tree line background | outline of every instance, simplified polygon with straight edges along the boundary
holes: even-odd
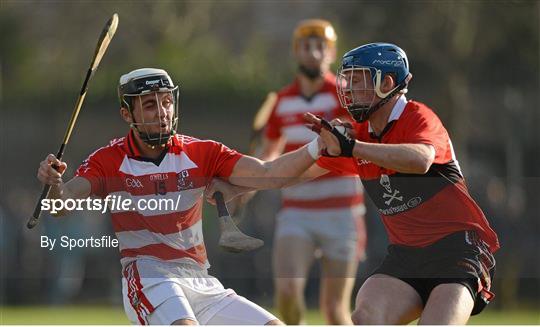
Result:
[[[540,166],[539,55],[539,1],[159,1],[1,1],[0,6],[0,48],[1,160],[0,209],[2,217],[0,244],[1,268],[0,303],[11,304],[99,300],[120,303],[118,249],[50,253],[39,246],[39,235],[100,235],[111,230],[107,216],[82,213],[63,222],[45,218],[37,230],[28,231],[24,228],[41,188],[35,176],[39,162],[49,153],[55,153],[63,135],[101,29],[113,12],[120,14],[119,28],[90,85],[86,100],[65,155],[69,177],[87,155],[113,138],[123,136],[128,128],[119,117],[116,87],[120,75],[139,67],[160,67],[166,69],[180,86],[180,133],[217,140],[242,152],[247,152],[252,118],[268,92],[277,90],[292,81],[296,70],[291,51],[291,34],[299,19],[320,17],[332,21],[338,34],[338,57],[351,48],[367,43],[380,41],[396,43],[407,52],[413,77],[407,96],[430,105],[441,118],[449,131],[471,191],[499,234],[503,248],[497,253],[498,266],[495,307],[503,308],[527,303],[539,307],[540,301],[540,232],[538,191],[540,184],[537,170]],[[271,303],[272,291],[269,246],[257,253],[237,256],[226,255],[216,250],[216,229],[214,208],[206,208],[205,229],[212,271],[240,293],[263,302]],[[386,244],[383,228],[371,205],[368,217],[368,260],[360,266],[357,287],[380,260]],[[272,221],[243,221],[247,230],[263,234],[271,244]],[[311,303],[316,303],[316,282],[311,282],[307,290]]]

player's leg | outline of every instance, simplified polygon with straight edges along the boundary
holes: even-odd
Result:
[[[192,309],[186,298],[182,296],[175,296],[177,297],[172,297],[159,304],[152,313],[148,315],[147,320],[150,325],[198,325],[198,322]]]
[[[405,282],[397,278],[382,274],[377,274],[369,277],[359,290],[356,299],[356,306],[352,316],[353,323],[358,325],[373,324],[381,325],[392,324],[406,324],[418,318],[422,310],[423,303],[420,296],[412,286]]]
[[[198,325],[197,322],[190,319],[180,319],[175,321],[170,325]]]
[[[287,324],[302,324],[305,312],[304,291],[307,276],[311,265],[314,259],[315,245],[309,230],[310,221],[311,216],[297,210],[284,209],[277,215],[277,224],[274,238],[273,257],[273,268],[275,291],[275,302],[282,319]]]
[[[320,295],[320,307],[326,318],[328,324],[334,325],[339,324],[352,325],[350,301],[355,280],[359,259],[365,257],[365,244],[366,238],[363,217],[356,214],[354,210],[347,209],[339,211],[331,212],[317,220],[315,233],[316,239],[320,242],[323,255],[321,262],[322,268]]]
[[[122,280],[123,288],[124,308],[129,319],[135,324],[169,325],[174,324],[198,324],[196,317],[188,300],[180,285],[164,277],[163,272],[159,269],[161,264],[157,261],[141,259],[126,266],[123,272],[124,276]]]
[[[474,301],[469,290],[464,285],[456,283],[449,284],[441,284],[434,288],[429,297],[420,319],[419,324],[435,325],[436,324],[453,325],[457,324],[462,325],[466,324],[472,311],[474,305]]]
[[[313,260],[315,247],[313,243],[306,238],[294,235],[286,235],[276,238],[273,251],[273,263],[276,303],[279,312],[283,320],[287,324],[303,324],[305,308],[304,295],[304,289],[309,268]]]
[[[354,285],[356,272],[358,264],[358,260],[336,260],[322,257],[322,271],[320,297],[320,306],[321,310],[325,316],[328,324],[333,325],[352,325],[350,306],[350,301]]]
[[[207,325],[283,325],[283,323],[273,315],[264,309],[252,302],[241,296],[235,295],[234,299],[212,316],[208,321],[204,322]]]
[[[492,255],[476,233],[471,231],[466,231],[449,235],[434,245],[432,257],[438,258],[425,267],[431,271],[431,275],[436,276],[430,285],[431,291],[420,320],[419,324],[465,324],[471,315],[480,313],[494,295],[490,292],[492,276],[494,272],[495,261]]]

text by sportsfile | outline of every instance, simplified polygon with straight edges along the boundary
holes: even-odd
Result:
[[[71,238],[63,234],[60,238],[59,245],[63,248],[68,248],[70,251],[74,248],[101,248],[118,247],[118,240],[115,238],[108,235],[104,235],[100,238],[94,238],[93,236],[89,238],[78,238],[80,239]],[[57,239],[42,235],[40,240],[40,244],[41,248],[46,248],[50,251],[54,250],[55,246],[57,242]]]
[[[178,211],[181,196],[179,193],[175,201],[170,198],[139,198],[134,201],[130,198],[125,198],[121,195],[107,195],[104,199],[98,198],[72,199],[45,199],[41,200],[41,209],[45,211],[50,211],[51,214],[55,214],[65,209],[69,211],[75,210],[80,211],[84,210],[99,211],[102,213],[106,213],[107,207],[111,212],[126,211],[143,211],[147,210],[168,211]]]

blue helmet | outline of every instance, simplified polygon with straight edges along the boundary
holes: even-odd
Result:
[[[387,102],[395,95],[399,92],[405,93],[407,85],[412,76],[409,71],[409,63],[405,52],[396,45],[388,43],[373,43],[361,46],[349,51],[343,56],[341,65],[337,74],[337,85],[339,98],[342,106],[348,110],[355,119],[360,122],[367,120],[369,116]],[[360,72],[363,74],[363,78],[370,76],[372,80],[373,89],[361,89],[364,91],[374,91],[373,97],[368,101],[360,101],[359,97],[355,98],[354,92],[360,89],[354,89],[352,84],[353,80],[352,75]],[[381,85],[384,78],[387,74],[391,74],[394,78],[397,86],[388,92],[382,92]],[[375,94],[382,100],[375,104]]]

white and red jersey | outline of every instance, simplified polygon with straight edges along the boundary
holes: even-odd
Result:
[[[271,140],[276,140],[282,137],[286,138],[285,152],[293,151],[316,138],[317,134],[306,127],[303,116],[307,111],[320,116],[330,121],[335,118],[350,120],[350,114],[340,106],[336,93],[335,75],[327,73],[324,78],[324,84],[320,91],[309,98],[304,97],[301,93],[299,81],[295,80],[292,84],[282,89],[277,95],[277,99],[265,129],[265,136]],[[357,209],[354,211],[364,214],[364,203],[362,186],[355,174],[331,172],[314,180],[283,189],[283,208],[290,208],[295,210],[310,209]]]
[[[76,175],[87,179],[91,184],[92,194],[104,198],[109,195],[124,199],[131,199],[132,202],[165,199],[171,199],[176,207],[169,206],[166,210],[145,210],[136,206],[127,210],[119,210],[115,207],[111,210],[112,224],[119,242],[122,266],[124,266],[138,258],[154,258],[171,262],[195,262],[203,267],[209,267],[202,231],[202,216],[203,194],[206,186],[214,176],[227,178],[242,155],[218,142],[207,140],[199,140],[185,135],[176,135],[172,137],[168,148],[159,160],[153,161],[141,157],[135,145],[133,131],[127,137],[112,140],[109,145],[99,149],[90,155],[77,170]]]

